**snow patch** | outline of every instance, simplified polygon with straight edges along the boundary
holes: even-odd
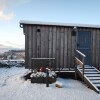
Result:
[[[28,69],[22,68],[13,67],[11,68],[0,68],[0,100],[100,100],[100,94],[98,94],[92,90],[88,88],[81,82],[76,80],[68,79],[57,78],[57,82],[58,82],[62,83],[63,87],[64,88],[59,88],[59,89],[55,87],[55,83],[51,84],[50,83],[50,87],[46,87],[46,84],[38,84],[34,83],[33,85],[30,81],[31,80],[23,80],[23,78],[22,77],[27,70]]]

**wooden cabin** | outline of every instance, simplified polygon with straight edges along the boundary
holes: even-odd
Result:
[[[56,68],[59,68],[69,70],[74,70],[74,63],[75,49],[77,49],[84,53],[86,55],[85,62],[86,65],[91,65],[95,67],[100,70],[100,26],[98,25],[77,24],[63,23],[56,23],[40,22],[22,21],[24,20],[20,21],[20,27],[23,28],[23,32],[25,36],[25,67],[30,69],[32,66],[32,58],[55,58]]]

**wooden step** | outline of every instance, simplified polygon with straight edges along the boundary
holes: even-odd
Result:
[[[93,66],[88,66],[84,65],[84,67],[88,67],[89,68]],[[78,67],[80,67],[79,64]]]
[[[84,70],[88,70],[91,71],[92,70],[93,71],[97,71],[97,70],[93,68],[94,69],[85,69]],[[79,70],[83,70],[84,69],[82,69]]]
[[[85,76],[90,77],[100,77],[100,74],[85,74]]]
[[[93,76],[91,75],[97,76],[95,75],[100,75],[100,73],[87,73],[83,74],[87,76],[88,75]]]
[[[100,80],[91,80],[92,83],[96,84],[100,83]]]
[[[95,69],[91,67],[89,68],[84,67],[86,68],[83,69]],[[82,69],[84,68],[80,68],[78,69]]]
[[[87,65],[83,65],[86,67],[91,67],[93,66]]]
[[[94,84],[100,84],[100,82],[91,82]]]
[[[88,67],[90,68],[86,67],[84,68],[87,69],[95,69],[92,67]]]
[[[100,84],[93,84],[97,87],[100,88]]]
[[[97,70],[93,69],[85,69],[84,72],[97,72]],[[81,71],[83,71],[83,69],[78,69]]]
[[[93,68],[95,67],[89,66],[84,66],[84,68]],[[77,66],[78,68],[82,68],[83,67]]]
[[[91,80],[100,80],[100,77],[87,77]]]
[[[94,72],[84,72],[84,74],[100,74],[100,72],[96,72],[98,71]]]

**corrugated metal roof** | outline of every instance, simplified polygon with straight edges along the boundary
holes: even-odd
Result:
[[[41,25],[50,25],[63,26],[72,26],[81,27],[85,27],[96,28],[100,28],[100,25],[96,25],[88,24],[81,24],[67,23],[61,23],[51,22],[47,22],[33,21],[22,20],[19,22],[22,26],[24,24],[28,24]]]

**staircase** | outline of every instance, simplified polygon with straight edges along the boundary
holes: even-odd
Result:
[[[77,54],[75,57],[75,66],[76,64],[75,69],[75,76],[77,76],[77,73],[87,85],[89,87],[98,93],[100,93],[100,71],[98,70],[94,67],[89,65],[85,65],[85,59],[86,55],[85,55],[81,52],[78,50],[76,50],[76,53],[78,53],[82,58],[82,62],[77,56]]]
[[[88,86],[89,87],[98,93],[100,93],[100,71],[95,68],[95,67],[87,65],[84,66],[84,74],[83,76],[83,71],[82,66],[81,68],[78,64],[77,68],[77,72],[79,75]]]

